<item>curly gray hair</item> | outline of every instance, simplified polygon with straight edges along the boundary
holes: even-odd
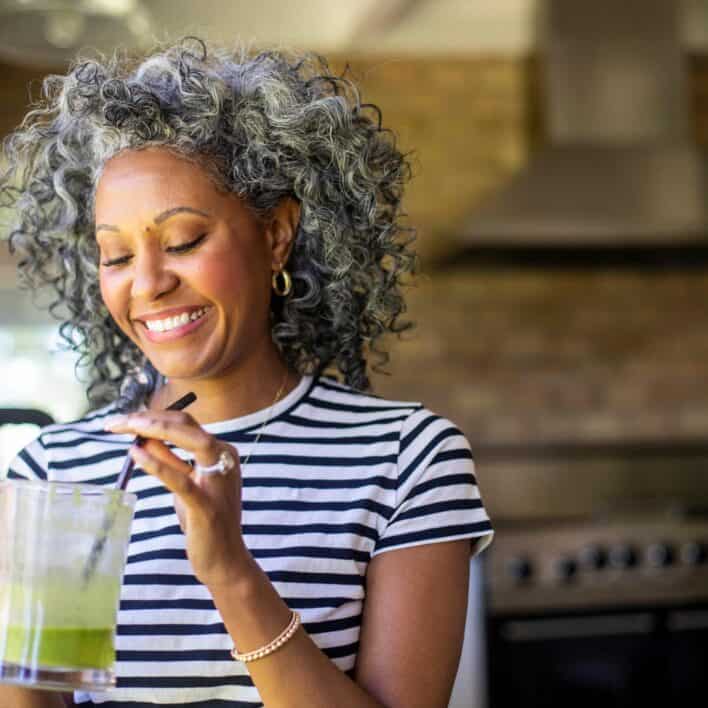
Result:
[[[51,314],[62,322],[59,330],[68,348],[80,354],[77,365],[89,368],[88,400],[95,406],[117,399],[119,409],[130,410],[144,403],[159,383],[160,375],[130,339],[115,324],[102,301],[98,281],[98,248],[95,239],[93,209],[95,188],[106,161],[123,150],[162,145],[203,166],[220,187],[242,196],[258,213],[265,214],[288,195],[301,204],[301,219],[288,265],[295,285],[291,297],[272,300],[272,335],[287,363],[302,374],[329,368],[339,370],[345,382],[361,391],[370,388],[366,356],[373,356],[375,372],[389,360],[379,344],[382,335],[412,326],[399,318],[406,309],[401,289],[407,275],[416,270],[416,259],[409,247],[414,231],[402,225],[401,197],[411,171],[407,157],[398,150],[392,132],[382,128],[379,108],[361,102],[357,87],[348,78],[331,75],[325,59],[311,54],[292,56],[280,51],[253,52],[208,47],[201,39],[185,38],[136,61],[119,51],[109,58],[76,59],[66,74],[45,77],[41,99],[3,144],[9,167],[0,177],[0,201],[17,215],[9,236],[10,250],[20,254],[19,267],[22,286],[52,290]]]

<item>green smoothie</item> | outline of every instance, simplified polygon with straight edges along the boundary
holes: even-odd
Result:
[[[21,585],[0,586],[0,660],[16,664],[48,667],[105,669],[111,667],[115,660],[114,641],[115,622],[118,599],[115,578],[94,576],[87,588],[77,587],[76,577],[64,578],[56,573],[52,578]]]
[[[45,667],[108,669],[112,666],[115,658],[112,627],[100,628],[44,627],[37,629],[12,626],[7,628],[5,649],[0,656],[0,660],[22,665],[29,664]]]

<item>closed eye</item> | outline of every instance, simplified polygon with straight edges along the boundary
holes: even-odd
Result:
[[[207,234],[201,234],[201,235],[194,240],[185,244],[182,244],[178,246],[169,247],[165,250],[170,253],[183,253],[191,250],[196,247],[206,238]],[[128,262],[132,256],[127,255],[117,258],[102,262],[101,265],[105,267],[117,266]]]
[[[188,251],[194,248],[202,242],[206,238],[207,234],[202,234],[193,241],[188,243],[179,245],[180,246],[168,247],[166,250],[170,252],[180,253]]]

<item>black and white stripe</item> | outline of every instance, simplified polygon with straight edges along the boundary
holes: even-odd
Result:
[[[287,604],[301,613],[305,630],[339,668],[351,674],[356,659],[368,561],[377,554],[414,545],[463,538],[475,539],[474,552],[480,552],[492,538],[491,526],[478,491],[469,444],[460,431],[419,404],[389,401],[354,391],[330,379],[307,377],[270,411],[262,411],[237,419],[204,425],[207,430],[234,445],[248,464],[243,470],[243,534],[248,547]],[[137,468],[129,485],[138,498],[120,604],[116,639],[118,687],[110,693],[76,693],[77,704],[138,707],[159,704],[188,704],[193,708],[254,708],[263,705],[245,667],[228,656],[233,645],[205,588],[193,577],[170,494],[153,478]],[[103,421],[113,410],[110,405],[76,422],[48,426],[10,465],[9,476],[112,485],[132,438],[103,432]],[[253,442],[267,417],[271,417],[254,449]]]

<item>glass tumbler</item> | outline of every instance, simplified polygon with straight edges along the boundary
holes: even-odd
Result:
[[[121,583],[125,565],[136,496],[120,490],[93,485],[21,480],[0,480],[0,681],[29,687],[69,691],[74,689],[103,690],[115,686],[115,653],[114,642]]]

